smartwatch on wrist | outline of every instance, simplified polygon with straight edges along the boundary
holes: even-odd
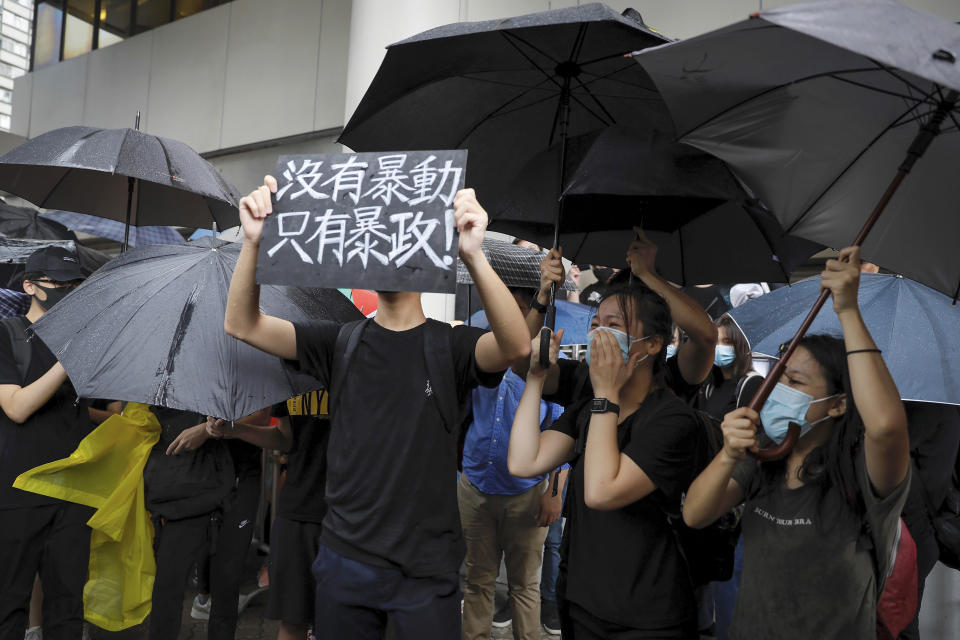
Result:
[[[547,310],[547,306],[539,302],[537,294],[535,295],[530,302],[530,307],[534,310],[541,314],[545,314]]]
[[[591,405],[591,413],[596,414],[611,412],[619,416],[620,409],[618,405],[608,401],[606,398],[593,398]]]

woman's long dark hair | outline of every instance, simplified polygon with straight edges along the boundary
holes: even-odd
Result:
[[[835,419],[827,441],[810,452],[803,461],[800,471],[800,479],[803,483],[818,486],[821,506],[828,492],[839,491],[850,513],[861,520],[865,514],[865,503],[859,487],[855,465],[855,460],[862,443],[864,429],[861,417],[853,401],[844,342],[841,338],[827,335],[807,335],[798,344],[807,350],[821,367],[826,382],[828,395],[846,393],[846,412],[840,417]],[[761,466],[761,482],[755,495],[771,492],[782,480],[786,472],[786,459],[777,462],[765,463]]]
[[[717,327],[722,328],[733,344],[735,355],[731,379],[738,380],[753,368],[752,356],[749,343],[739,328],[733,320],[728,314],[724,314],[715,323]]]
[[[666,358],[666,346],[671,342],[673,323],[669,308],[662,296],[640,282],[610,287],[605,293],[604,300],[610,297],[615,297],[629,333],[630,327],[637,321],[642,323],[645,336],[661,336],[661,350],[655,357],[653,369],[654,376],[658,375],[663,368]]]

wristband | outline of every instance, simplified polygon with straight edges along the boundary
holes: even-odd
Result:
[[[541,314],[545,314],[547,310],[547,305],[541,304],[538,299],[537,295],[535,295],[529,304],[530,308],[536,311]]]
[[[879,354],[882,353],[880,349],[872,348],[874,349],[860,349],[848,351],[846,353],[847,356],[858,353],[875,353]]]

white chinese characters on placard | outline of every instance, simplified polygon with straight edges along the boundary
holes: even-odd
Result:
[[[407,152],[339,154],[281,157],[278,163],[278,189],[275,195],[274,220],[265,225],[257,280],[264,283],[371,288],[381,290],[454,291],[457,242],[452,205],[456,193],[464,184],[466,151],[413,151]]]

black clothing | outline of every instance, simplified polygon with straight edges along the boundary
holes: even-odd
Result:
[[[562,637],[565,640],[667,640],[672,639],[695,638],[699,635],[694,624],[690,624],[685,628],[646,630],[640,630],[622,626],[598,618],[576,604],[570,603],[564,614],[565,618]]]
[[[736,378],[724,379],[720,367],[714,366],[708,380],[701,386],[696,398],[694,407],[722,421],[726,414],[741,406],[748,404],[764,380],[763,376],[757,374],[744,376],[744,378]],[[737,386],[745,378],[739,394],[737,394]]]
[[[584,609],[597,618],[615,625],[632,629],[676,633],[676,637],[696,637],[694,594],[687,568],[665,512],[679,512],[681,496],[695,477],[697,448],[702,435],[689,407],[668,390],[660,388],[650,393],[638,410],[624,420],[617,429],[618,447],[655,483],[656,489],[648,496],[613,511],[588,509],[584,501],[584,467],[582,460],[590,420],[589,405],[582,402],[570,407],[549,429],[564,433],[577,441],[566,503],[568,520],[561,547],[563,599]]]
[[[286,477],[279,496],[277,511],[279,517],[304,522],[321,523],[327,511],[325,497],[327,462],[327,450],[330,434],[331,424],[328,415],[329,395],[324,391],[307,394],[278,405],[272,414],[276,417],[288,417],[293,440],[292,446],[287,453]]]
[[[281,516],[275,520],[272,531],[269,564],[270,586],[265,617],[272,620],[279,620],[289,624],[313,624],[315,615],[314,608],[317,586],[311,568],[319,548],[321,525],[315,522],[306,522],[291,520]]]
[[[94,427],[89,417],[87,400],[79,400],[68,379],[55,393],[51,399],[36,411],[22,424],[15,423],[0,410],[0,510],[61,503],[58,499],[13,488],[12,484],[17,476],[28,470],[46,463],[68,457],[77,447],[80,442]],[[6,331],[0,330],[0,385],[10,384],[26,387],[44,375],[56,362],[55,356],[39,338],[29,340],[30,358],[26,381],[21,378],[14,356],[14,350]],[[24,317],[16,318],[26,327],[31,323]]]
[[[247,477],[241,479],[237,488],[228,501],[228,507],[222,512],[175,520],[155,520],[155,546],[157,569],[152,598],[153,602],[150,619],[149,640],[165,640],[178,637],[182,614],[183,601],[189,574],[208,538],[212,538],[213,553],[210,560],[210,588],[211,606],[207,640],[231,640],[235,637],[240,580],[245,558],[251,543],[259,498],[259,477]]]
[[[0,517],[0,599],[0,638],[22,640],[28,625],[28,611],[35,577],[38,572],[43,586],[43,636],[52,640],[76,640],[82,636],[83,609],[82,592],[88,573],[90,530],[85,524],[95,510],[82,505],[57,500],[57,504],[5,510]]]
[[[577,361],[569,359],[558,360],[559,377],[557,390],[552,394],[545,394],[543,399],[567,407],[573,404],[594,397],[589,375],[589,367],[585,361]],[[690,384],[685,381],[679,369],[677,357],[672,357],[667,359],[660,374],[660,382],[662,387],[669,389],[683,401],[688,402],[697,394],[701,384]]]
[[[394,332],[371,321],[363,331],[342,381],[339,398],[333,396],[334,410],[329,445],[326,495],[328,510],[324,519],[321,542],[340,555],[374,566],[398,568],[414,578],[456,572],[465,554],[456,499],[457,431],[444,423],[437,401],[451,400],[431,397],[440,384],[454,383],[457,405],[465,401],[470,390],[479,384],[495,386],[503,376],[480,373],[474,359],[476,343],[483,332],[472,327],[450,327],[437,323],[449,337],[455,381],[429,381],[424,344],[425,324],[406,331]],[[322,322],[296,326],[298,366],[329,386],[333,371],[344,364],[332,361],[339,325]]]

